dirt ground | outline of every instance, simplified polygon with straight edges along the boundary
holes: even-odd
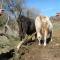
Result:
[[[21,60],[60,60],[60,29],[59,31],[60,27],[55,28],[57,27],[55,27],[54,28],[53,37],[53,41],[52,42],[50,41],[45,48],[43,45],[43,43],[40,47],[38,44],[38,41],[34,42],[30,45],[27,45],[28,52],[27,52],[24,54],[22,54]],[[58,26],[59,26],[60,24],[58,25],[58,22],[57,25]],[[54,26],[55,26],[55,25],[54,24]],[[55,31],[55,29],[56,29],[56,30]]]
[[[41,46],[38,45],[38,40],[35,40],[34,42],[29,42],[27,45],[22,45],[18,53],[18,54],[15,53],[16,55],[14,55],[12,54],[13,52],[10,51],[10,52],[8,52],[0,55],[0,60],[60,60],[60,22],[55,22],[53,25],[54,27],[53,27],[53,37],[52,40],[53,40],[52,42],[50,40],[46,47],[43,46],[43,44],[41,44]],[[15,42],[13,42],[13,40],[11,41],[12,44],[11,45],[15,45],[18,44],[17,40]],[[19,42],[21,42],[19,41]],[[5,40],[6,41],[6,40]],[[14,44],[13,44],[14,43]]]

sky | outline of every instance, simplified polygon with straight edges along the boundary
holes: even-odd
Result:
[[[27,7],[31,8],[34,7],[38,10],[42,12],[43,15],[50,16],[55,16],[57,12],[60,12],[60,0],[27,0],[27,5],[26,3]]]
[[[46,16],[55,16],[57,12],[60,12],[60,0],[27,0],[26,5],[28,8],[36,8],[36,10],[40,11],[43,15],[46,15]],[[9,4],[10,7],[8,7],[8,5],[6,5],[6,7],[9,10],[9,8],[11,9],[11,7],[13,7],[15,3],[15,0],[11,0],[14,1],[14,3],[11,4]],[[1,2],[2,0],[0,0]],[[12,5],[12,6],[11,6]],[[8,8],[7,7],[8,7]]]

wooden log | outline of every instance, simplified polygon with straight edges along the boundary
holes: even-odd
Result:
[[[22,45],[25,43],[29,42],[27,41],[32,41],[32,37],[36,34],[36,32],[34,33],[30,36],[26,35],[28,36],[24,36],[26,37],[21,41],[19,43],[16,48],[17,48],[17,51],[19,51],[19,49],[21,46]]]

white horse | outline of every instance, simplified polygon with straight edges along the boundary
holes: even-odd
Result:
[[[46,42],[48,35],[51,39],[52,42],[52,34],[53,26],[50,20],[49,21],[49,17],[45,16],[37,16],[35,20],[35,25],[37,36],[38,41],[39,39],[39,44],[40,46],[40,41],[43,37],[44,42],[44,46],[46,46]]]

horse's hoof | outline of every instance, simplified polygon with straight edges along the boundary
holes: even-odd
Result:
[[[46,46],[45,42],[44,44],[44,48]]]
[[[42,44],[37,44],[40,46]]]
[[[52,43],[52,38],[51,41]]]

